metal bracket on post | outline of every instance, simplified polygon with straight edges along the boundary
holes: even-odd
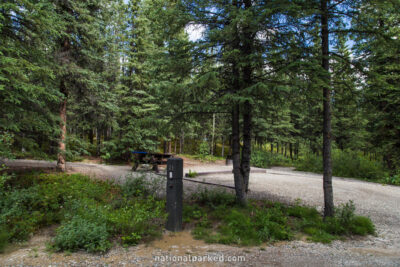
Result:
[[[183,203],[182,205],[183,193],[183,159],[179,158],[170,158],[167,162],[167,185],[166,189],[167,193],[166,210],[167,208],[168,217],[166,225],[167,230],[176,232],[182,230],[182,211]]]

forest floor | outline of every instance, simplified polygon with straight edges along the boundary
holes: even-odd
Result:
[[[346,178],[333,177],[333,183],[335,204],[338,205],[352,200],[356,206],[356,213],[370,217],[376,226],[377,236],[356,237],[342,241],[334,241],[330,244],[313,243],[303,240],[280,242],[254,247],[240,247],[206,243],[192,238],[188,230],[178,233],[165,232],[163,238],[148,244],[141,244],[135,247],[123,248],[117,245],[107,253],[103,255],[89,254],[84,252],[70,253],[51,253],[46,250],[46,243],[50,241],[55,227],[44,229],[31,238],[28,242],[10,247],[4,254],[0,254],[0,265],[59,266],[218,266],[374,266],[400,266],[400,187],[372,183]],[[290,168],[277,168],[266,169],[266,173],[252,173],[250,179],[250,197],[283,202],[289,204],[301,201],[305,205],[315,206],[321,211],[323,202],[322,175],[295,171]],[[132,174],[130,166],[81,163],[68,163],[68,172],[80,172],[101,179],[112,179],[119,183],[129,176],[143,175],[143,171]],[[190,171],[203,172],[231,170],[232,166],[225,166],[223,162],[207,163],[185,158],[185,173]],[[55,168],[55,162],[27,160],[6,161],[6,165],[16,169],[27,168]],[[195,177],[193,180],[233,186],[233,175],[228,173]],[[204,186],[184,180],[185,196],[197,191]],[[181,256],[181,262],[173,262],[173,256]],[[245,261],[238,261],[238,256],[244,256]],[[204,258],[193,258],[200,256]]]

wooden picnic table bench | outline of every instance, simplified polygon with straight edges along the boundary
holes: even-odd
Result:
[[[134,164],[132,168],[133,171],[135,171],[139,168],[140,164],[149,164],[153,165],[153,171],[159,172],[158,165],[166,164],[168,159],[173,157],[173,155],[168,153],[155,153],[143,151],[132,151],[135,157]]]

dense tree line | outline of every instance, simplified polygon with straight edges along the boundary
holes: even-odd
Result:
[[[69,0],[8,0],[0,2],[0,155],[4,157],[58,157],[58,169],[65,170],[65,161],[83,155],[99,156],[107,160],[130,160],[132,150],[166,151],[184,153],[196,153],[200,143],[208,143],[209,152],[232,156],[237,199],[246,203],[252,150],[258,148],[280,151],[295,160],[303,150],[324,157],[325,216],[333,215],[331,147],[361,152],[384,163],[393,174],[400,168],[400,101],[399,82],[400,18],[398,1],[358,0],[289,0],[281,1],[135,0],[91,1]],[[188,38],[195,33],[203,35],[195,40]]]

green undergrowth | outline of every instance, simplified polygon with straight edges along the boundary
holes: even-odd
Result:
[[[385,178],[388,174],[388,173],[380,162],[371,160],[357,152],[351,151],[342,151],[335,148],[332,152],[332,172],[334,176],[343,177],[356,178],[371,181],[373,182],[386,183]],[[311,154],[306,154],[297,161],[296,161],[296,170],[323,173],[322,157]]]
[[[189,178],[193,178],[197,177],[198,173],[195,171],[191,171],[189,168],[188,176]]]
[[[217,161],[218,160],[225,160],[225,158],[223,157],[216,156],[212,155],[202,154],[197,154],[193,155],[189,154],[181,154],[176,156],[181,156],[192,159],[199,160],[203,162],[209,162],[213,163]]]
[[[332,149],[332,172],[334,176],[353,178],[385,184],[400,185],[400,175],[398,174],[390,175],[381,162],[374,160],[372,160],[358,152],[352,151],[344,151],[337,149]],[[323,172],[322,156],[318,156],[311,153],[307,153],[292,161],[289,157],[285,157],[284,155],[272,153],[268,151],[260,149],[255,149],[252,154],[251,165],[255,167],[266,168],[277,166],[296,167],[296,170],[310,172],[319,173]]]
[[[288,157],[283,156],[285,155],[272,153],[271,152],[260,149],[256,149],[252,152],[251,159],[251,165],[255,167],[264,168],[269,168],[273,166],[293,166],[293,161]]]
[[[54,251],[70,251],[85,250],[89,252],[103,252],[109,249],[113,242],[119,242],[125,245],[132,245],[161,236],[166,216],[164,201],[158,200],[151,194],[152,190],[142,177],[134,180],[129,179],[125,184],[121,186],[106,182],[92,180],[85,176],[79,175],[32,173],[18,176],[8,176],[2,175],[0,195],[0,250],[3,250],[6,245],[11,242],[27,240],[34,233],[42,227],[58,224],[55,237],[50,246]]]
[[[40,228],[57,224],[54,237],[49,245],[50,250],[71,252],[81,250],[92,252],[105,252],[116,243],[128,246],[148,241],[161,236],[166,221],[165,202],[156,198],[155,194],[163,184],[157,180],[129,177],[123,185],[100,181],[78,174],[58,174],[31,173],[16,175],[0,174],[0,252],[11,242],[27,240]],[[354,206],[351,202],[337,209],[335,217],[324,221],[318,212],[313,208],[297,205],[288,207],[279,203],[251,200],[246,208],[236,204],[235,196],[224,191],[199,189],[184,203],[183,218],[186,229],[192,229],[193,237],[213,243],[244,245],[258,245],[265,242],[296,239],[300,235],[306,235],[309,240],[319,242],[326,242],[352,235],[364,235],[374,233],[374,226],[368,218],[354,215]]]
[[[366,235],[375,233],[374,225],[369,218],[355,215],[354,203],[350,202],[337,208],[335,217],[324,220],[318,211],[314,208],[299,205],[289,206],[271,202],[251,200],[246,208],[236,204],[234,195],[221,191],[210,191],[204,190],[192,196],[191,205],[185,205],[183,213],[185,223],[193,227],[192,233],[195,238],[204,240],[209,243],[234,244],[248,246],[281,240],[292,240],[305,235],[309,241],[326,243],[354,235]]]

